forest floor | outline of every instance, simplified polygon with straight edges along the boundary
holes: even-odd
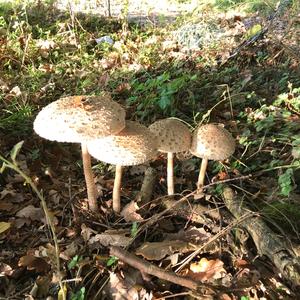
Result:
[[[179,16],[145,13],[146,22],[128,22],[128,8],[124,7],[120,15],[112,18],[78,12],[55,5],[41,2],[23,5],[0,3],[0,159],[2,163],[0,178],[0,299],[97,299],[205,299],[236,300],[265,299],[300,299],[300,78],[299,59],[300,15],[297,3],[265,7],[261,1],[258,13],[241,5],[232,7],[225,1],[214,1],[228,6],[205,4]],[[93,160],[93,169],[99,194],[100,215],[92,213],[88,209],[79,145],[46,141],[33,132],[32,123],[38,112],[45,106],[63,96],[100,94],[104,89],[127,110],[127,119],[139,121],[147,126],[159,119],[170,117],[181,119],[193,129],[200,123],[222,123],[236,140],[236,150],[232,157],[222,162],[209,161],[204,192],[198,194],[195,189],[201,160],[188,153],[177,154],[175,162],[176,196],[167,197],[165,154],[146,165],[125,168],[122,184],[122,211],[120,215],[112,212],[113,166]],[[45,200],[49,211],[46,217],[40,198]],[[149,201],[143,201],[145,184],[148,188]]]

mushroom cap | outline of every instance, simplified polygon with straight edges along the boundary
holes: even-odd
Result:
[[[203,158],[214,160],[223,160],[227,158],[233,154],[235,150],[235,143],[234,139],[228,131],[222,127],[217,125],[211,124],[205,124],[207,125],[200,126],[196,128],[193,134],[191,147],[190,152],[194,155],[198,157]]]
[[[88,152],[95,158],[107,163],[124,166],[128,166],[141,164],[154,158],[157,154],[157,141],[155,137],[148,128],[136,122],[130,121],[126,121],[126,127],[119,133],[100,139],[92,140],[87,142]]]
[[[79,143],[96,138],[103,137],[120,132],[125,126],[125,110],[116,102],[112,101],[109,93],[98,96],[73,96],[65,97],[51,103],[42,109],[37,116],[34,122],[34,131],[42,137],[52,141],[65,142],[75,142]]]
[[[154,133],[158,140],[158,150],[161,152],[169,152],[174,153],[186,151],[190,150],[191,140],[191,134],[188,127],[180,121],[175,119],[162,119],[164,120],[159,120],[155,122],[149,126],[150,131]]]

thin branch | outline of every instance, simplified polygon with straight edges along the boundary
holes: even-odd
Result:
[[[144,260],[130,253],[129,252],[118,247],[112,246],[110,249],[110,255],[115,256],[129,265],[139,270],[143,273],[149,274],[155,276],[159,278],[179,285],[196,291],[199,287],[208,287],[207,285],[201,284],[193,280],[177,275],[176,273],[167,271],[156,266],[147,261]]]

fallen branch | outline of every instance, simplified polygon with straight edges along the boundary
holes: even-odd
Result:
[[[273,263],[287,280],[291,281],[294,285],[299,286],[300,284],[300,262],[295,253],[289,245],[269,228],[263,221],[259,215],[256,215],[249,219],[244,220],[241,224],[250,234],[255,244],[260,255],[266,255]],[[245,213],[249,213],[249,208],[240,201],[235,195],[233,190],[229,187],[225,187],[223,194],[224,201],[227,207],[234,216],[237,219],[241,218]]]
[[[156,266],[130,253],[129,252],[118,247],[112,246],[110,249],[110,255],[115,256],[127,264],[139,270],[143,273],[152,275],[164,280],[171,282],[190,289],[195,290],[199,289],[199,287],[207,287],[209,286],[204,284],[200,284],[193,280],[177,275],[176,273],[167,271]]]
[[[157,176],[157,172],[154,168],[150,167],[149,166],[145,172],[145,174],[142,186],[140,192],[138,196],[137,202],[138,202],[140,207],[150,202],[150,201],[152,197],[155,181]]]

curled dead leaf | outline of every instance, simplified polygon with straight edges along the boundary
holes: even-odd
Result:
[[[4,263],[0,263],[0,277],[3,276],[11,276],[13,272],[13,269],[9,265]]]
[[[143,219],[140,214],[139,215],[136,211],[140,208],[139,207],[135,201],[132,201],[124,207],[121,213],[121,216],[123,216],[126,222],[137,221],[142,221]]]
[[[207,281],[213,279],[217,279],[221,278],[227,273],[225,269],[223,267],[224,263],[220,260],[219,259],[215,259],[209,260],[204,257],[198,262],[191,263],[190,268],[190,269],[193,273],[191,277],[196,280],[203,281]]]
[[[43,258],[37,257],[31,255],[28,255],[21,257],[18,263],[18,266],[23,267],[25,267],[29,270],[34,270],[39,273],[45,273],[49,271],[50,270],[50,266]]]

